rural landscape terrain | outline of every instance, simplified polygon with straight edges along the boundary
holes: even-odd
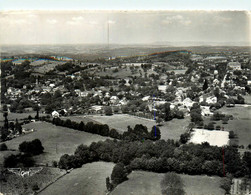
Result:
[[[165,10],[159,5],[162,11],[104,10],[79,10],[71,10],[71,5],[65,10],[60,10],[61,2],[42,3],[47,10],[0,10],[0,73],[1,77],[0,112],[0,195],[234,195],[251,195],[251,72],[250,11],[205,11]],[[57,9],[53,10],[52,4],[57,4]],[[19,2],[17,6],[24,4]]]
[[[156,195],[160,194],[197,195],[247,194],[251,193],[251,113],[251,72],[250,47],[220,47],[216,46],[194,47],[124,46],[112,45],[108,48],[89,47],[90,51],[83,54],[77,52],[81,45],[75,47],[65,45],[62,50],[48,46],[20,48],[12,46],[2,48],[1,65],[1,124],[0,162],[1,172],[0,179],[1,185],[0,192],[4,194],[41,194],[45,195],[72,194],[114,195],[143,194]],[[71,49],[71,53],[63,52]]]

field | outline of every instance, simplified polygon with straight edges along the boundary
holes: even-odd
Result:
[[[233,115],[234,119],[228,121],[228,124],[224,124],[224,129],[228,131],[233,131],[237,134],[238,140],[238,145],[242,145],[245,147],[250,144],[251,144],[250,138],[251,132],[251,106],[247,107],[237,105],[234,107],[229,107],[231,108],[224,107],[219,110],[223,112],[224,113]]]
[[[106,177],[110,176],[114,165],[113,163],[101,162],[96,162],[92,163],[85,164],[82,168],[75,169],[60,179],[40,193],[42,195],[54,195],[65,194],[71,195],[69,194],[80,195],[105,195],[106,193]]]
[[[8,116],[7,117],[9,121],[10,121],[17,120],[15,119],[21,120],[26,118],[27,119],[30,114],[33,118],[35,117],[37,113],[35,112],[28,112],[24,113],[8,113]],[[0,121],[4,121],[4,118],[2,113],[0,113]],[[39,116],[45,116],[48,114],[45,114],[39,113]]]
[[[44,74],[45,73],[50,71],[54,69],[57,65],[61,65],[65,63],[66,62],[58,61],[50,61],[48,62],[44,65],[36,67],[34,69],[35,72]]]
[[[42,144],[44,147],[44,153],[34,158],[40,163],[50,163],[54,160],[58,161],[63,154],[73,154],[78,145],[82,144],[89,145],[93,142],[97,142],[101,140],[105,140],[109,138],[94,134],[78,131],[71,129],[63,127],[55,126],[49,123],[43,122],[35,122],[24,125],[22,127],[29,129],[34,128],[35,132],[15,138],[11,140],[5,142],[9,149],[13,149],[17,150],[20,143],[24,141],[30,141],[37,138],[41,140]]]
[[[121,132],[127,131],[127,127],[128,125],[133,128],[137,124],[142,124],[147,127],[149,132],[152,128],[152,127],[156,125],[156,122],[153,120],[143,118],[130,115],[122,114],[114,114],[116,115],[108,116],[99,116],[101,115],[90,116],[89,118],[99,122],[99,123],[108,124],[109,128],[114,128]],[[181,134],[185,132],[186,130],[186,126],[188,126],[190,122],[190,118],[188,117],[184,119],[174,119],[170,121],[163,123],[163,126],[160,127],[161,135],[161,139],[165,140],[170,139],[179,140]]]
[[[161,190],[160,183],[164,175],[164,174],[155,173],[151,172],[139,171],[134,171],[127,177],[130,179],[117,186],[111,195],[127,195],[131,194],[136,195],[161,195]],[[184,184],[184,189],[187,195],[223,195],[225,190],[220,189],[219,184],[220,186],[220,177],[199,176],[195,176],[185,175],[180,174]]]
[[[80,123],[81,121],[85,123],[85,124],[89,122],[98,123],[98,122],[92,119],[93,118],[89,116],[91,115],[85,116],[87,115],[73,115],[75,116],[70,116],[62,117],[60,118],[64,120],[71,119],[69,120],[74,121]]]
[[[212,131],[203,129],[193,129],[192,135],[190,141],[188,141],[196,144],[200,144],[204,142],[208,142],[210,145],[215,146],[222,147],[220,146],[228,145],[229,137],[228,139],[229,132],[225,131],[213,130]]]

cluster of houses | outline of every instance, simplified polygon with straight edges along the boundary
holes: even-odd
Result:
[[[197,64],[197,70],[189,74],[191,83],[195,83],[202,88],[201,78],[201,74],[203,71],[209,73],[206,77],[209,81],[209,87],[211,91],[204,93],[203,91],[200,92],[199,101],[200,103],[204,102],[208,105],[217,103],[217,98],[213,95],[212,90],[217,87],[224,92],[226,85],[233,85],[236,90],[246,90],[241,86],[236,85],[233,81],[237,77],[232,73],[237,70],[242,70],[241,64],[238,60],[248,63],[247,57],[245,54],[243,58],[238,57],[232,58],[229,54],[225,55],[211,55],[191,54],[191,58],[192,62]],[[164,97],[154,98],[149,95],[147,96],[141,94],[138,90],[140,86],[138,84],[130,83],[131,77],[124,78],[125,82],[124,85],[133,87],[128,93],[135,97],[135,99],[141,100],[147,104],[150,112],[154,109],[153,101],[155,105],[159,105],[167,103],[167,102],[171,104],[171,109],[178,109],[182,111],[186,114],[189,114],[190,109],[195,102],[188,97],[187,96],[187,90],[191,90],[190,86],[183,87],[177,86],[173,83],[177,83],[178,85],[185,84],[188,75],[180,74],[173,75],[167,79],[167,72],[155,72],[155,70],[159,68],[164,67],[169,63],[163,62],[154,62],[151,69],[149,70],[155,74],[160,76],[158,80],[152,78],[152,82],[158,83],[158,90],[165,94],[168,87],[174,86],[176,91],[172,94],[176,96],[173,101],[166,101]],[[79,99],[84,98],[97,98],[100,100],[98,104],[94,103],[89,105],[89,111],[92,113],[102,113],[105,106],[114,106],[119,108],[128,104],[129,100],[128,101],[125,96],[126,92],[117,87],[121,79],[117,77],[117,84],[113,84],[112,88],[116,88],[116,94],[112,93],[105,86],[96,87],[91,90],[82,89],[74,89],[74,93]],[[63,98],[68,97],[70,91],[57,79],[51,78],[42,83],[37,81],[35,85],[29,88],[24,85],[22,89],[16,89],[12,87],[8,88],[5,94],[10,100],[14,100],[27,94],[28,99],[32,101],[39,102],[41,94],[49,93],[53,94],[57,91],[61,92]],[[218,71],[214,69],[217,63],[223,63],[227,62],[228,75],[226,75],[222,81],[218,78]],[[69,77],[73,82],[81,80],[81,72],[76,72],[72,74],[66,74],[65,77]],[[143,63],[131,62],[123,63],[120,68],[131,67],[140,67]],[[202,106],[202,115],[206,116],[213,115],[208,106]],[[182,69],[186,69],[183,61],[178,61],[176,62],[172,62],[172,66],[177,67]],[[51,56],[57,60],[72,61],[72,59],[55,56]],[[248,77],[244,75],[239,76],[239,78],[246,80],[249,85],[251,84]],[[52,113],[55,117],[60,116],[59,109]],[[91,66],[91,69],[95,71],[100,71],[100,67]],[[110,68],[119,67],[115,65],[106,65]],[[144,84],[149,85],[149,80]],[[94,75],[94,77],[99,77],[99,75]],[[24,59],[19,59],[17,60],[21,61]]]

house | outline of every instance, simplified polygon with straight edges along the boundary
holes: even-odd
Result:
[[[53,118],[58,118],[59,117],[59,113],[57,111],[53,111],[52,114],[51,114]]]
[[[192,104],[196,103],[189,98],[184,99],[181,103],[182,105],[190,111],[190,108],[194,105]]]
[[[204,101],[209,104],[213,104],[217,103],[217,97],[213,96],[203,95],[199,97],[199,102],[203,102]]]
[[[118,104],[119,102],[119,98],[116,96],[111,96],[110,99],[110,103],[114,104]]]
[[[227,65],[228,68],[234,70],[241,70],[241,64],[238,62],[229,62]]]
[[[214,114],[210,111],[210,107],[208,106],[201,106],[201,112],[202,116],[211,116]]]
[[[142,98],[142,101],[149,101],[150,96],[146,96]]]

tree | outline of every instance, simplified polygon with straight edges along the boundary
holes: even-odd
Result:
[[[160,184],[161,186],[161,190],[163,195],[184,195],[185,193],[184,188],[183,190],[184,185],[182,180],[181,177],[176,174],[177,173],[170,172],[165,174],[163,179],[162,179]]]
[[[8,149],[6,144],[4,143],[2,144],[0,144],[0,151],[6,151]]]
[[[112,183],[110,183],[110,178],[108,176],[106,179],[106,187],[108,191],[110,191],[114,188],[113,187]]]
[[[205,91],[208,87],[208,80],[206,78],[203,85],[203,91]]]
[[[115,186],[121,183],[126,180],[127,180],[127,172],[123,163],[118,163],[118,165],[117,163],[113,169],[111,176],[112,184],[116,185]]]
[[[33,106],[33,110],[37,112],[36,113],[35,119],[39,119],[39,112],[40,108],[37,104]]]
[[[15,128],[15,130],[19,132],[19,134],[22,134],[22,127],[20,123],[19,124],[18,119],[16,119]]]
[[[189,133],[183,133],[185,134],[181,134],[180,137],[180,142],[183,144],[187,143],[188,139],[189,141],[190,135]]]
[[[20,152],[22,152],[33,155],[37,155],[43,153],[44,147],[42,145],[41,141],[38,139],[36,139],[30,142],[27,142],[25,141],[20,144],[19,147]]]
[[[8,112],[4,112],[3,115],[5,119],[4,120],[4,126],[8,131],[8,120],[7,115],[8,117]]]
[[[4,161],[4,167],[8,167],[12,168],[16,167],[17,163],[17,159],[16,155],[12,154],[11,155],[5,158]]]
[[[110,116],[111,114],[112,116],[112,111],[111,107],[108,106],[104,108],[106,109],[104,110],[106,115]]]
[[[153,126],[151,131],[150,134],[150,139],[155,140],[159,140],[161,137],[161,133],[159,128],[155,126]]]
[[[225,177],[221,179],[220,187],[225,190],[225,193],[227,194],[231,193],[230,192],[232,181],[232,179],[228,177]]]

